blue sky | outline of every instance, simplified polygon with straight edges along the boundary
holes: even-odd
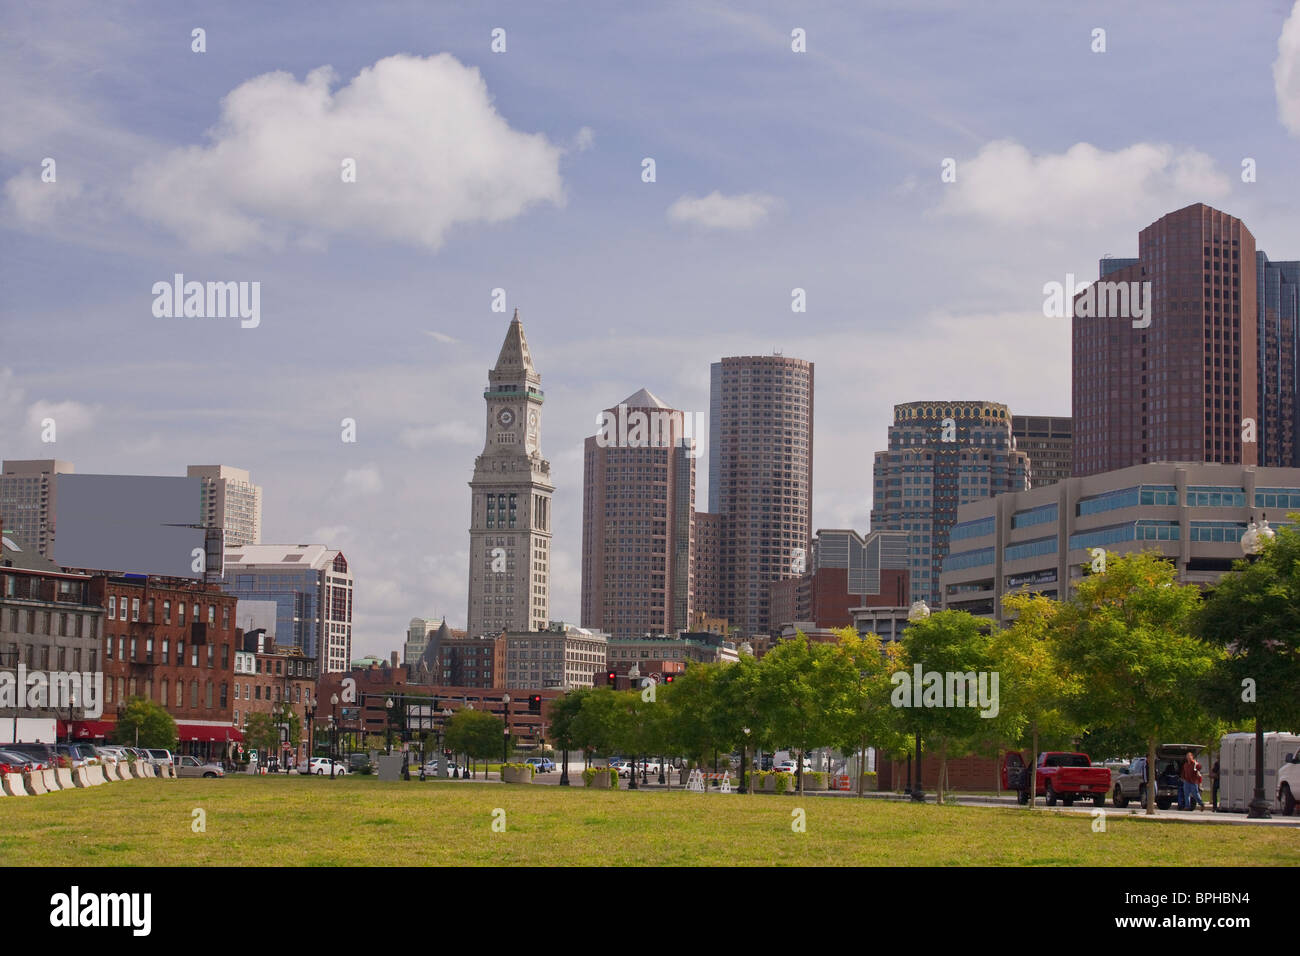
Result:
[[[188,462],[247,467],[264,489],[264,541],[328,543],[347,552],[358,578],[354,654],[395,649],[411,616],[465,617],[469,477],[484,434],[481,390],[510,316],[490,311],[494,287],[520,312],[548,396],[542,441],[556,484],[552,617],[578,619],[582,444],[599,411],[644,386],[684,411],[706,411],[709,363],[724,355],[782,352],[816,362],[814,526],[867,528],[872,453],[882,445],[895,403],[935,397],[1005,401],[1016,413],[1069,414],[1069,322],[1042,317],[1043,283],[1094,275],[1100,255],[1135,255],[1137,231],[1165,212],[1201,200],[1242,218],[1272,259],[1300,258],[1300,17],[1289,3],[851,3],[837,4],[345,3],[49,4],[0,13],[0,458],[63,457],[87,473],[182,474]],[[152,286],[180,271],[189,279],[261,282],[262,323],[154,317]],[[357,183],[341,183],[340,159],[357,159]],[[357,419],[357,443],[339,441],[342,418]],[[59,423],[56,443],[40,442],[41,418]],[[794,287],[806,289],[808,313],[791,314]],[[939,181],[944,159],[956,159],[957,182]],[[791,51],[792,29],[805,30],[807,53]],[[56,160],[56,182],[40,181],[44,158]],[[641,181],[643,158],[656,160],[656,182]],[[1244,157],[1256,160],[1257,181],[1241,181]],[[505,29],[506,52],[490,51],[494,28]],[[206,53],[192,52],[192,29],[205,30]],[[1092,52],[1093,29],[1105,29],[1106,52]]]

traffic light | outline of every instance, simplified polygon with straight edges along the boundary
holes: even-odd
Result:
[[[664,681],[666,683],[672,683],[674,680],[674,675],[670,674],[665,676]]]
[[[615,671],[608,671],[606,676],[607,680],[607,684],[610,686],[615,686],[617,676]]]
[[[529,713],[536,714],[540,714],[542,709],[542,696],[539,694],[532,694],[529,698]]]

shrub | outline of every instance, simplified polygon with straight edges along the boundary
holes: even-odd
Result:
[[[794,775],[786,772],[778,772],[776,775],[776,793],[782,793],[787,792],[793,789],[794,785]]]
[[[535,765],[528,763],[507,763],[499,765],[501,770],[521,771],[526,769],[530,771],[531,775],[535,775],[536,771]]]
[[[811,771],[805,771],[803,775],[806,783],[811,782],[816,786],[821,787],[826,785],[828,780],[829,775],[827,772]]]

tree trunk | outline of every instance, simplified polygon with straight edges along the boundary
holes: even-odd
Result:
[[[1154,815],[1156,811],[1156,799],[1157,783],[1155,762],[1156,758],[1156,738],[1151,737],[1148,741],[1146,770],[1147,784],[1147,815]]]
[[[1034,724],[1032,735],[1032,749],[1029,763],[1025,770],[1028,775],[1028,787],[1029,799],[1027,805],[1031,811],[1036,805],[1036,787],[1038,747],[1039,741],[1037,724]]]
[[[857,795],[862,798],[864,791],[864,784],[866,760],[865,759],[865,752],[867,748],[867,742],[864,736],[861,741],[861,745],[858,770]]]
[[[937,784],[937,803],[942,806],[944,803],[946,776],[946,764],[947,742],[947,738],[941,738],[941,742],[939,748],[939,764]]]

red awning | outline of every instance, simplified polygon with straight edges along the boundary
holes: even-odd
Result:
[[[75,741],[106,739],[116,725],[112,722],[98,721],[74,721],[71,726],[72,730],[71,736]],[[66,721],[58,721],[58,732],[62,735],[67,735],[68,726]]]
[[[240,730],[230,726],[212,726],[178,723],[177,730],[179,739],[182,743],[191,742],[242,742],[244,738]]]

